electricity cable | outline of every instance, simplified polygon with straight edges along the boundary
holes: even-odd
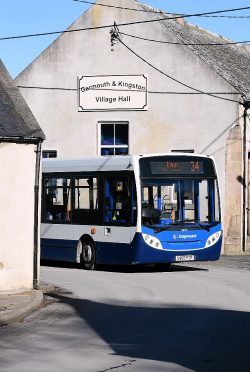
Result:
[[[167,14],[185,18],[187,16],[186,14],[176,13],[167,12],[159,10],[151,9],[145,10],[147,9],[139,9],[126,7],[122,7],[118,6],[105,4],[101,3],[97,3],[89,1],[81,0],[72,0],[75,2],[83,3],[98,6],[113,8],[117,9],[128,10],[139,12],[149,13],[153,13],[157,14],[162,13],[167,13]],[[203,17],[217,17],[222,18],[220,17],[227,18],[250,18],[250,16],[233,16],[213,15],[197,15],[198,18],[198,16]]]
[[[153,94],[174,95],[201,95],[205,94],[222,95],[238,95],[241,93],[237,92],[186,92],[182,92],[174,91],[176,92],[170,91],[150,91],[148,90],[144,92],[146,92],[149,94]],[[45,90],[66,91],[70,91],[75,92],[79,90],[79,88],[73,88],[55,87],[51,87],[33,86],[29,86],[17,85],[18,88],[23,89],[30,89]],[[107,91],[126,92],[138,92],[138,90],[128,89],[106,89],[100,88],[102,89],[93,89],[91,90],[102,91]]]
[[[114,25],[102,25],[104,26],[99,26],[82,28],[70,30],[53,31],[51,32],[37,33],[22,35],[12,36],[2,37],[1,36],[0,41],[17,39],[33,37],[45,36],[59,34],[76,32],[92,30],[96,30],[108,28],[110,28]],[[126,26],[140,24],[150,23],[170,20],[173,19],[177,19],[181,17],[179,16],[174,16],[172,17],[165,17],[154,19],[138,21],[122,23],[117,24],[117,26]],[[229,9],[203,13],[189,14],[185,15],[185,18],[205,15],[209,15],[228,12],[232,12],[242,10],[250,9],[250,5],[249,7],[245,7],[239,8]]]
[[[127,37],[135,38],[141,40],[153,42],[158,43],[174,45],[196,46],[203,46],[201,45],[208,46],[221,46],[228,45],[245,44],[250,43],[250,40],[244,41],[227,42],[219,43],[187,43],[175,42],[165,41],[153,39],[146,38],[135,35],[130,34],[123,32],[118,32],[122,35],[129,36]]]
[[[175,82],[187,88],[195,91],[201,94],[207,95],[211,97],[219,99],[236,103],[241,103],[237,101],[227,98],[222,97],[212,94],[204,92],[196,88],[192,87],[185,83],[169,75],[158,68],[145,59],[133,50],[120,39],[122,38],[119,38],[120,43],[125,47],[133,54],[138,58],[155,70],[166,77]]]
[[[158,14],[162,12],[159,9],[158,11],[153,9],[152,10],[138,9],[133,8],[125,7],[118,6],[105,4],[99,3],[98,4],[94,2],[81,0],[73,0],[74,2],[78,2],[82,3],[89,4],[97,6],[107,7],[112,8],[126,10],[136,11],[139,12],[158,13]]]

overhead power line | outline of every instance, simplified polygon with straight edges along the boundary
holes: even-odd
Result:
[[[37,33],[22,35],[12,36],[2,37],[1,36],[0,41],[7,40],[26,38],[33,37],[45,36],[58,34],[75,32],[104,29],[113,27],[113,25],[102,25],[104,26],[89,27],[70,30],[53,31],[51,32]],[[155,22],[171,20],[172,19],[177,19],[181,17],[178,15],[179,16],[165,17],[154,19],[138,21],[122,23],[117,24],[117,26],[126,26],[140,24],[151,23]],[[236,8],[232,9],[228,9],[210,12],[191,14],[189,14],[185,15],[185,18],[205,15],[209,15],[228,12],[234,12],[236,11],[250,9],[250,5],[249,7]]]
[[[50,87],[34,86],[29,86],[17,85],[17,88],[26,89],[32,89],[43,90],[47,90],[64,91],[77,91],[77,88],[71,88],[55,87]]]
[[[237,92],[188,92],[168,91],[151,91],[147,90],[146,92],[149,94],[153,94],[174,95],[197,95],[204,94],[227,95],[239,95],[239,93]],[[23,89],[31,89],[44,90],[65,91],[69,91],[76,92],[81,89],[74,88],[54,87],[35,86],[31,86],[17,85],[18,88]],[[107,89],[102,88],[100,89],[93,89],[91,90],[98,91],[107,91],[126,92],[138,92],[138,90],[128,89]]]
[[[198,93],[205,95],[222,100],[228,101],[236,103],[240,103],[238,101],[223,97],[218,96],[214,94],[204,92],[199,89],[193,87],[171,76],[152,64],[133,50],[127,45],[122,41],[118,33],[117,37],[119,42],[125,47],[133,54],[145,63],[158,72],[171,80],[181,85]],[[116,30],[117,29],[117,25],[115,25]]]
[[[161,13],[159,9],[158,11],[153,9],[152,10],[138,9],[126,7],[123,7],[111,5],[99,3],[98,4],[94,2],[81,0],[74,0],[72,1],[77,2],[99,6],[113,8],[125,10],[129,10],[133,11],[142,12],[159,13],[157,14]]]
[[[245,44],[250,43],[250,40],[245,41],[227,42],[226,41],[222,43],[194,43],[174,42],[159,40],[146,38],[135,35],[130,34],[123,32],[118,32],[122,35],[128,36],[129,37],[152,42],[166,44],[174,45],[178,45],[193,46],[191,45],[198,46],[203,46],[201,45],[208,46],[222,46],[226,45]]]
[[[185,17],[188,15],[179,13],[164,12],[160,10],[150,9],[140,9],[125,7],[123,7],[112,5],[101,3],[97,3],[89,1],[83,0],[72,0],[75,2],[83,3],[98,6],[113,8],[118,9],[135,11],[137,12],[152,13],[156,14],[167,13],[167,14],[176,16],[181,17]],[[198,15],[196,16],[207,17],[217,17],[222,18],[220,17],[227,18],[250,18],[250,16],[233,16],[215,15]]]
[[[222,18],[235,19],[250,19],[250,16],[249,15],[245,16],[233,16],[217,15],[205,15],[200,17],[218,18]]]
[[[203,94],[210,95],[238,95],[241,93],[237,92],[229,92],[231,93],[225,92],[207,92],[203,91],[197,92],[182,92],[174,91],[176,92],[170,91],[148,91],[149,94],[155,94],[178,95],[205,95]],[[238,101],[237,102],[238,104]]]

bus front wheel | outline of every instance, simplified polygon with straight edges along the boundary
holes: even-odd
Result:
[[[89,270],[93,270],[95,267],[95,249],[94,244],[92,241],[88,240],[89,241],[84,241],[83,240],[82,245],[81,264],[83,268],[84,269]]]
[[[155,266],[157,270],[162,271],[168,270],[170,268],[171,264],[172,263],[168,262],[166,263],[156,263]]]

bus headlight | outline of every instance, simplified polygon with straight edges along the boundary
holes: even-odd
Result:
[[[155,237],[152,236],[147,234],[142,234],[144,240],[146,244],[147,244],[153,248],[158,249],[163,249],[162,246],[161,242]]]
[[[217,243],[220,238],[222,234],[222,233],[223,232],[219,231],[213,234],[207,239],[206,243],[205,248],[208,247],[209,247]]]

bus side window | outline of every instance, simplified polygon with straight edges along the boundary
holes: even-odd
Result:
[[[129,205],[130,195],[128,185],[128,179],[124,178],[117,178],[113,176],[108,176],[105,181],[105,188],[104,211],[104,223],[121,224],[127,224],[130,222],[129,209]]]
[[[45,222],[70,222],[71,197],[71,185],[70,178],[63,178],[49,177],[44,179],[44,211],[43,216]]]
[[[97,177],[75,177],[73,182],[74,186],[73,206],[72,217],[72,222],[74,223],[86,225],[99,223],[98,198],[98,192]]]

